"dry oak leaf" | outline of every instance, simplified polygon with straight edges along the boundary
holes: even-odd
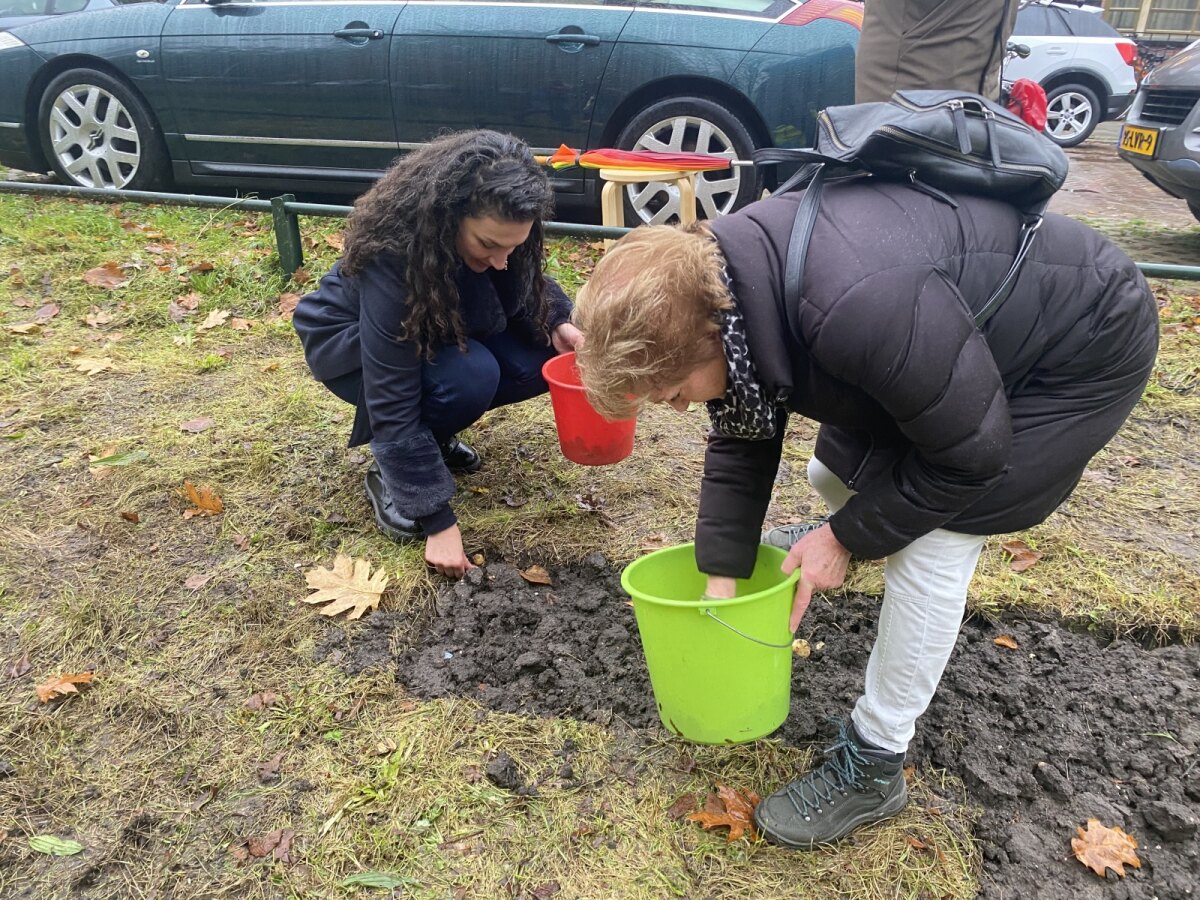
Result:
[[[113,368],[113,361],[110,357],[97,358],[81,357],[73,361],[73,367],[77,370],[88,375],[95,375],[103,371]]]
[[[185,481],[182,493],[194,504],[193,508],[184,511],[183,518],[189,519],[195,516],[213,516],[219,514],[223,511],[223,501],[211,488],[203,486],[198,489],[189,481]]]
[[[1015,638],[1009,635],[1001,635],[994,639],[993,643],[998,646],[1013,650],[1019,649],[1019,645]]]
[[[35,319],[38,323],[43,324],[55,317],[60,313],[60,307],[54,303],[47,303],[38,309],[35,315]]]
[[[246,331],[250,330],[255,323],[254,320],[236,317],[232,317],[229,321],[231,327],[235,330]]]
[[[331,570],[319,566],[305,573],[307,585],[316,592],[301,599],[307,604],[329,604],[318,611],[324,616],[333,616],[350,609],[349,619],[357,619],[366,611],[377,607],[389,580],[388,574],[382,569],[370,576],[370,562],[338,553]]]
[[[92,306],[89,314],[85,316],[85,323],[90,327],[95,328],[99,328],[113,321],[113,317],[108,313],[98,307]]]
[[[198,332],[208,331],[216,328],[224,324],[231,314],[229,310],[213,310],[200,325],[195,327]]]
[[[121,287],[129,281],[129,277],[118,263],[110,262],[102,266],[91,269],[84,273],[83,279],[87,284],[111,290]]]
[[[1105,877],[1106,868],[1112,868],[1120,878],[1125,876],[1124,863],[1140,869],[1141,863],[1135,852],[1137,845],[1136,839],[1118,827],[1109,827],[1102,825],[1098,819],[1088,819],[1086,832],[1083,827],[1077,827],[1078,837],[1072,838],[1071,844],[1075,857],[1082,863],[1090,868],[1101,878]]]
[[[93,679],[93,671],[80,673],[64,674],[53,676],[44,683],[35,686],[38,698],[43,703],[47,703],[56,697],[60,697],[78,693],[78,684],[90,684]]]
[[[1029,547],[1024,541],[1014,540],[1002,544],[1002,549],[1011,556],[1010,569],[1015,572],[1023,572],[1034,566],[1042,557],[1042,553]]]
[[[300,294],[292,293],[281,293],[278,298],[278,311],[281,316],[286,319],[291,319],[296,306],[301,298]]]
[[[688,820],[698,823],[706,829],[721,827],[729,827],[727,841],[731,842],[739,838],[748,831],[753,840],[757,837],[753,819],[753,811],[760,801],[759,795],[751,790],[739,790],[717,783],[717,792],[708,794],[703,810],[688,815]]]
[[[273,691],[265,691],[254,694],[243,703],[243,708],[253,711],[261,711],[271,707],[280,700],[280,695]]]
[[[527,569],[520,572],[523,579],[532,584],[544,585],[551,586],[553,583],[551,577],[546,569],[539,565],[532,565]]]

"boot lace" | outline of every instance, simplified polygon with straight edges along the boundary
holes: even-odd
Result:
[[[785,790],[797,813],[809,820],[811,812],[824,813],[823,804],[836,805],[836,796],[844,797],[848,788],[856,789],[863,777],[863,767],[869,765],[870,761],[862,755],[851,734],[849,721],[843,720],[839,724],[838,736],[834,743],[823,751],[827,760],[808,775],[788,785]]]
[[[790,548],[808,533],[821,527],[827,523],[829,517],[825,516],[811,522],[787,524],[775,527],[768,532],[769,537],[765,537],[765,542],[781,547],[785,544]]]

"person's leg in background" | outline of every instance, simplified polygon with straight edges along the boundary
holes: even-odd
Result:
[[[999,78],[1004,49],[1015,22],[1018,0],[866,0],[862,32],[856,54],[856,82],[855,99],[857,103],[888,100],[895,91],[909,89],[938,89],[971,91],[995,100],[999,97]]]
[[[955,644],[966,603],[967,589],[986,538],[938,529],[888,557],[885,567],[885,587],[877,634],[867,666],[864,691],[834,745],[827,752],[827,761],[766,799],[755,816],[767,837],[788,847],[807,848],[841,839],[855,828],[896,815],[908,800],[902,772],[903,758],[918,718],[929,705]],[[809,481],[833,513],[840,509],[854,493],[814,456],[808,467]]]

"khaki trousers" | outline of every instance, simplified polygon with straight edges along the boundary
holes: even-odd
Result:
[[[865,0],[864,22],[856,58],[856,103],[888,100],[894,91],[908,89],[952,89],[979,93],[993,100],[998,99],[1000,74],[1005,45],[1012,32],[1019,0]]]

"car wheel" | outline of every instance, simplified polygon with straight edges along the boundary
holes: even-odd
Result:
[[[52,80],[42,97],[39,112],[39,127],[46,155],[58,177],[68,184],[88,188],[142,190],[159,187],[167,183],[168,159],[161,133],[144,101],[122,82],[103,72],[86,69],[66,71]]]
[[[697,152],[723,156],[732,159],[749,160],[756,146],[749,129],[738,115],[722,104],[701,97],[679,97],[656,102],[635,115],[621,131],[616,143],[621,149],[669,152]],[[731,167],[727,169],[699,173],[696,182],[697,213],[700,218],[715,218],[733,211],[753,199],[754,181],[752,170],[746,167]],[[662,181],[627,185],[624,199],[626,221],[630,224],[661,224],[678,220],[680,198],[677,188]]]
[[[1053,88],[1047,95],[1047,115],[1046,134],[1061,147],[1073,147],[1087,139],[1099,123],[1101,115],[1100,101],[1091,89],[1082,85],[1068,84]]]

